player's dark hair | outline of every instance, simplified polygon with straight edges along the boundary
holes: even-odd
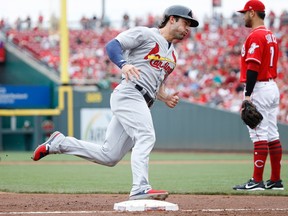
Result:
[[[167,23],[170,17],[171,16],[167,16],[165,15],[163,19],[159,25],[158,28],[160,28],[160,29],[166,26]],[[180,17],[178,16],[174,16],[174,17],[176,21],[177,23]]]
[[[160,29],[166,26],[166,25],[168,21],[170,16],[167,16],[165,15],[162,20],[160,24],[159,23],[158,28],[160,28]]]
[[[262,19],[263,21],[266,15],[265,12],[258,11],[254,11],[257,13],[258,17]]]

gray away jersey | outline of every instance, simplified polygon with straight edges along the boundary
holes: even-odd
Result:
[[[125,56],[127,63],[133,65],[140,70],[140,80],[133,80],[133,83],[138,84],[146,89],[151,96],[155,98],[159,88],[161,84],[172,71],[174,70],[178,56],[172,43],[169,47],[169,45],[167,40],[160,34],[159,29],[155,28],[141,27],[135,27],[119,34],[116,38],[120,43],[122,48],[125,52]],[[124,79],[122,82],[126,82]]]

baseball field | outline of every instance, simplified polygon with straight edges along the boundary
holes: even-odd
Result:
[[[287,189],[283,191],[241,192],[235,191],[231,188],[236,184],[244,183],[251,177],[253,168],[252,153],[215,153],[193,152],[167,152],[153,151],[150,158],[150,167],[149,172],[151,185],[156,189],[164,189],[169,191],[170,195],[166,201],[178,204],[180,210],[176,212],[117,212],[113,210],[114,203],[127,200],[131,184],[130,156],[129,154],[118,164],[114,167],[106,167],[86,161],[78,157],[63,155],[50,155],[37,162],[31,160],[32,152],[0,152],[0,215],[105,215],[214,215],[288,215],[288,193]],[[284,153],[282,163],[282,180],[287,188],[288,175],[286,171],[288,155]],[[270,162],[268,158],[264,176],[264,180],[269,179],[270,173]]]

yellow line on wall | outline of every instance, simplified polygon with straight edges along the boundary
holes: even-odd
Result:
[[[70,86],[63,86],[59,87],[59,96],[63,97],[59,101],[59,109],[63,110],[64,108],[64,94],[66,91],[67,95],[67,120],[68,134],[69,136],[73,136],[74,134],[74,120],[73,115],[74,117],[73,110],[73,94],[72,87]]]

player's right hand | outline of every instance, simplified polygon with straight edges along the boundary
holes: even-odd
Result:
[[[179,100],[179,95],[178,97],[179,92],[176,92],[172,94],[167,96],[166,100],[165,102],[168,107],[173,108],[178,104]]]
[[[126,64],[122,67],[121,71],[122,69],[122,72],[125,76],[126,81],[131,80],[133,80],[135,78],[138,80],[140,77],[140,70],[134,66],[130,64]]]

